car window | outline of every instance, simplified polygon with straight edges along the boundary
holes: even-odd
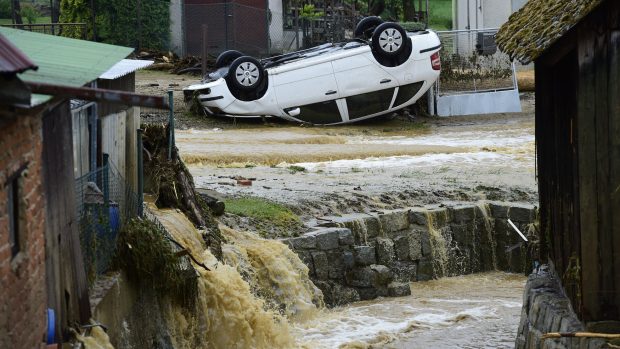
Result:
[[[349,113],[349,119],[354,119],[377,113],[384,111],[389,109],[392,98],[394,94],[394,88],[385,89],[376,91],[347,97],[346,100]]]
[[[294,117],[302,121],[318,124],[325,124],[341,122],[342,120],[337,104],[335,100],[334,100],[300,106],[300,114]]]
[[[419,91],[423,84],[422,80],[421,82],[418,82],[410,84],[400,86],[396,99],[394,103],[394,107],[399,106],[407,102],[413,98],[415,94]]]

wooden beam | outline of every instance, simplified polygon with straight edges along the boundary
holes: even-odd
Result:
[[[166,98],[162,96],[143,95],[129,92],[83,87],[79,87],[56,85],[44,83],[26,82],[26,85],[30,88],[32,93],[85,100],[120,104],[132,106],[139,106],[165,109],[169,109],[169,104]]]

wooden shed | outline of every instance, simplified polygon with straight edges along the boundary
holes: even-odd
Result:
[[[548,257],[580,319],[585,322],[620,319],[620,0],[532,0],[513,15],[497,34],[497,43],[502,50],[523,63],[535,62],[536,88],[536,132],[537,170],[540,200],[541,247],[543,255]]]

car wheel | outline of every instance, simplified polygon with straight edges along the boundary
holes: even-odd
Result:
[[[253,91],[261,84],[265,76],[265,72],[260,62],[255,58],[247,56],[243,56],[234,60],[230,66],[228,74],[229,80],[234,87],[235,88],[241,91]]]
[[[234,50],[228,50],[223,52],[217,57],[215,64],[216,69],[217,69],[228,66],[236,59],[244,55],[240,51]]]
[[[378,26],[384,22],[380,17],[374,16],[369,16],[371,17],[366,17],[361,20],[357,25],[354,32],[354,37],[357,38],[367,40],[371,39],[373,32],[377,26]]]
[[[390,22],[386,22],[378,26],[374,31],[371,44],[372,50],[377,54],[384,57],[394,57],[398,56],[406,50],[406,40],[409,40],[405,30],[398,24]]]

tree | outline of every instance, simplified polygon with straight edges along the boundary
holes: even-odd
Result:
[[[59,22],[60,12],[60,0],[50,0],[51,20],[52,23],[57,23]]]
[[[11,5],[12,3],[12,15],[13,23],[16,24],[23,24],[23,23],[21,15],[21,8],[20,1],[18,0],[12,0]]]
[[[26,19],[29,24],[33,24],[36,23],[37,18],[41,15],[39,11],[33,6],[29,4],[25,4],[21,9],[20,13],[21,17]]]
[[[416,21],[418,20],[416,12],[414,0],[403,0],[403,7],[404,21],[407,22],[412,21]]]

